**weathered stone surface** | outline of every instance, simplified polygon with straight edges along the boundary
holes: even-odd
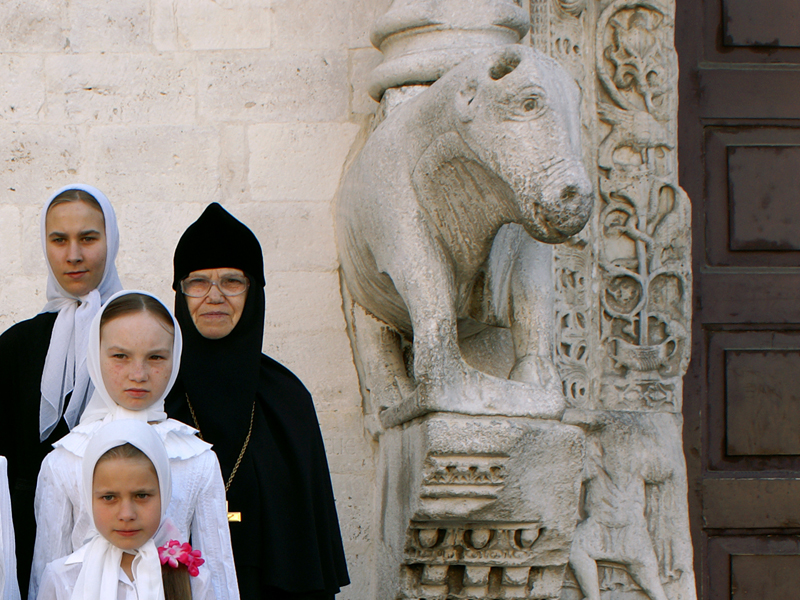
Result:
[[[248,0],[237,1],[227,0],[216,1],[206,0],[174,0],[173,11],[177,40],[180,47],[195,50],[239,49],[270,48],[272,43],[273,3],[268,1]]]
[[[48,98],[53,98],[53,102],[48,102],[45,114],[46,120],[53,123],[110,123],[141,124],[145,122],[152,124],[190,124],[195,118],[194,64],[191,55],[175,54],[165,57],[145,55],[93,54],[84,55],[48,55],[45,64]]]
[[[362,411],[362,399],[358,389],[358,380],[354,370],[341,368],[348,361],[353,361],[347,334],[342,329],[323,329],[314,331],[287,333],[278,333],[269,330],[265,336],[264,351],[287,366],[305,383],[312,395],[318,412]]]
[[[68,0],[10,0],[0,4],[0,52],[61,52],[68,44],[66,33]]]
[[[148,47],[150,40],[150,9],[151,3],[147,0],[117,0],[103,5],[100,11],[95,0],[69,0],[68,16],[70,25],[68,33],[69,44],[72,51],[81,52],[136,51]]]
[[[312,272],[276,272],[269,275],[270,284],[266,289],[267,313],[265,329],[278,333],[312,331],[325,327],[339,325],[344,331],[344,321],[339,302],[340,294],[338,273]]]
[[[351,111],[356,114],[372,114],[376,111],[377,103],[368,95],[368,74],[380,63],[381,55],[376,49],[359,49],[351,51],[350,56],[350,68],[352,84],[352,90]]]
[[[388,429],[381,437],[380,519],[383,524],[378,555],[380,598],[417,597],[435,594],[445,597],[459,593],[463,586],[474,587],[469,596],[483,598],[505,597],[482,580],[481,569],[503,569],[505,582],[502,586],[507,596],[518,586],[524,597],[548,597],[528,594],[528,580],[533,571],[555,569],[563,573],[576,521],[583,455],[583,434],[576,428],[553,422],[522,418],[480,417],[434,413],[405,427]],[[430,585],[442,586],[436,591]]]
[[[123,201],[134,198],[142,202],[182,202],[191,201],[205,204],[221,199],[218,168],[219,150],[218,129],[209,127],[190,127],[154,125],[145,127],[109,126],[91,128],[85,152],[90,162],[87,172],[100,189],[116,189],[118,198]]]
[[[350,18],[350,0],[328,0],[322,3],[315,0],[272,0],[272,9],[274,16],[274,45],[278,51],[290,51],[294,49],[317,49],[345,47],[348,39],[348,29]],[[307,15],[304,19],[296,19],[297,12]]]
[[[0,205],[0,255],[5,266],[5,271],[12,273],[20,269],[22,260],[22,233],[19,227],[21,216],[21,211],[20,207],[12,205]]]
[[[85,146],[82,133],[79,128],[28,123],[19,123],[0,127],[0,144],[4,150],[0,158],[0,187],[3,202],[33,204],[38,207],[47,198],[47,189],[53,189],[84,172],[83,167],[85,160]]]
[[[328,204],[318,202],[270,202],[252,202],[237,206],[235,212],[258,236],[264,252],[264,260],[270,272],[291,271],[334,271],[338,266],[332,215]],[[226,200],[230,196],[225,194]]]
[[[249,128],[250,167],[249,178],[251,193],[255,198],[271,200],[331,201],[337,188],[343,164],[358,131],[358,126],[347,123],[295,124],[258,124]],[[314,178],[305,176],[311,168],[316,174]]]
[[[224,121],[234,119],[265,122],[299,122],[308,121],[317,122],[334,120],[346,117],[348,94],[346,56],[343,51],[305,52],[279,54],[259,52],[198,53],[198,112],[201,117]]]
[[[45,102],[44,59],[41,55],[7,54],[0,56],[0,75],[3,81],[3,86],[0,92],[0,118],[17,122],[38,121]]]

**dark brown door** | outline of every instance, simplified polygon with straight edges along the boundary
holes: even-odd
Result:
[[[690,506],[699,594],[703,600],[781,600],[800,598],[800,0],[677,0],[676,41],[681,68],[679,135],[680,182],[693,200],[693,261],[695,288],[692,364],[684,386],[685,441],[690,480]]]

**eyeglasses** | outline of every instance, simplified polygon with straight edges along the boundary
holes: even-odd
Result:
[[[226,276],[217,281],[202,277],[189,277],[181,281],[181,291],[187,296],[197,298],[205,297],[210,291],[212,286],[216,286],[220,293],[225,296],[237,296],[242,294],[249,288],[249,281],[246,277],[232,276]]]

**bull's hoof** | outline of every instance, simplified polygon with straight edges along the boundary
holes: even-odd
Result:
[[[380,420],[384,428],[390,428],[432,412],[446,412],[473,415],[493,416],[528,417],[547,419],[560,419],[565,407],[565,399],[560,389],[497,378],[466,366],[462,372],[441,385],[419,384],[410,396],[403,398],[400,402],[381,411]]]

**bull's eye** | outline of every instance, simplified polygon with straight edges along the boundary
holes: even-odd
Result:
[[[522,107],[524,111],[528,112],[537,111],[540,107],[540,101],[538,97],[531,97],[526,99],[523,103]]]

